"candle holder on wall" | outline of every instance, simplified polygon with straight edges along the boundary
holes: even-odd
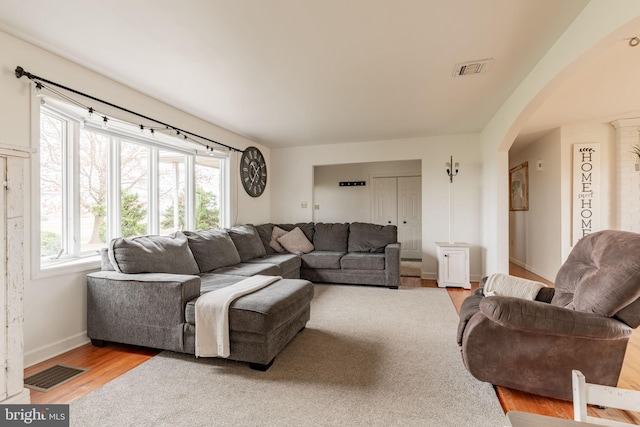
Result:
[[[458,175],[459,169],[459,164],[458,162],[454,163],[452,158],[454,157],[450,156],[450,162],[445,163],[446,167],[446,172],[450,179],[450,183],[454,182],[453,181],[453,177]]]
[[[452,192],[453,182],[453,177],[459,173],[459,163],[457,162],[454,163],[452,155],[450,157],[450,161],[445,164],[446,168],[446,172],[450,180],[450,185],[448,190],[449,196],[449,214],[448,218],[449,238],[449,243],[454,243],[454,240],[452,230],[452,225],[453,209],[452,202],[453,196]]]

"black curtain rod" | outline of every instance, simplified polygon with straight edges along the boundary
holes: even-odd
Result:
[[[21,66],[17,66],[15,70],[15,75],[18,79],[24,76],[33,81],[37,82],[43,82],[57,87],[92,100],[117,109],[144,119],[156,123],[183,134],[187,134],[200,139],[205,140],[217,145],[222,146],[232,151],[241,152],[245,151],[227,145],[208,138],[179,128],[136,112],[109,102],[73,89],[30,73],[25,70]]]

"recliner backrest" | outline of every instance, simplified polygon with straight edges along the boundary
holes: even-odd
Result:
[[[608,317],[616,317],[634,328],[640,325],[640,234],[631,232],[614,230],[604,230],[586,236],[579,240],[558,272],[555,282],[555,294],[550,304],[580,311],[594,313]]]

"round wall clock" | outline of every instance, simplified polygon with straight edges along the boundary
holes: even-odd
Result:
[[[240,165],[240,174],[242,183],[245,190],[251,197],[259,197],[264,191],[266,187],[267,177],[267,169],[265,160],[259,149],[255,147],[248,147],[242,154]]]

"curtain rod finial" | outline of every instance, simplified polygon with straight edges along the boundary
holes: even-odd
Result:
[[[21,66],[17,66],[15,70],[15,74],[16,78],[21,78],[24,74],[25,76],[25,72],[24,70]]]

